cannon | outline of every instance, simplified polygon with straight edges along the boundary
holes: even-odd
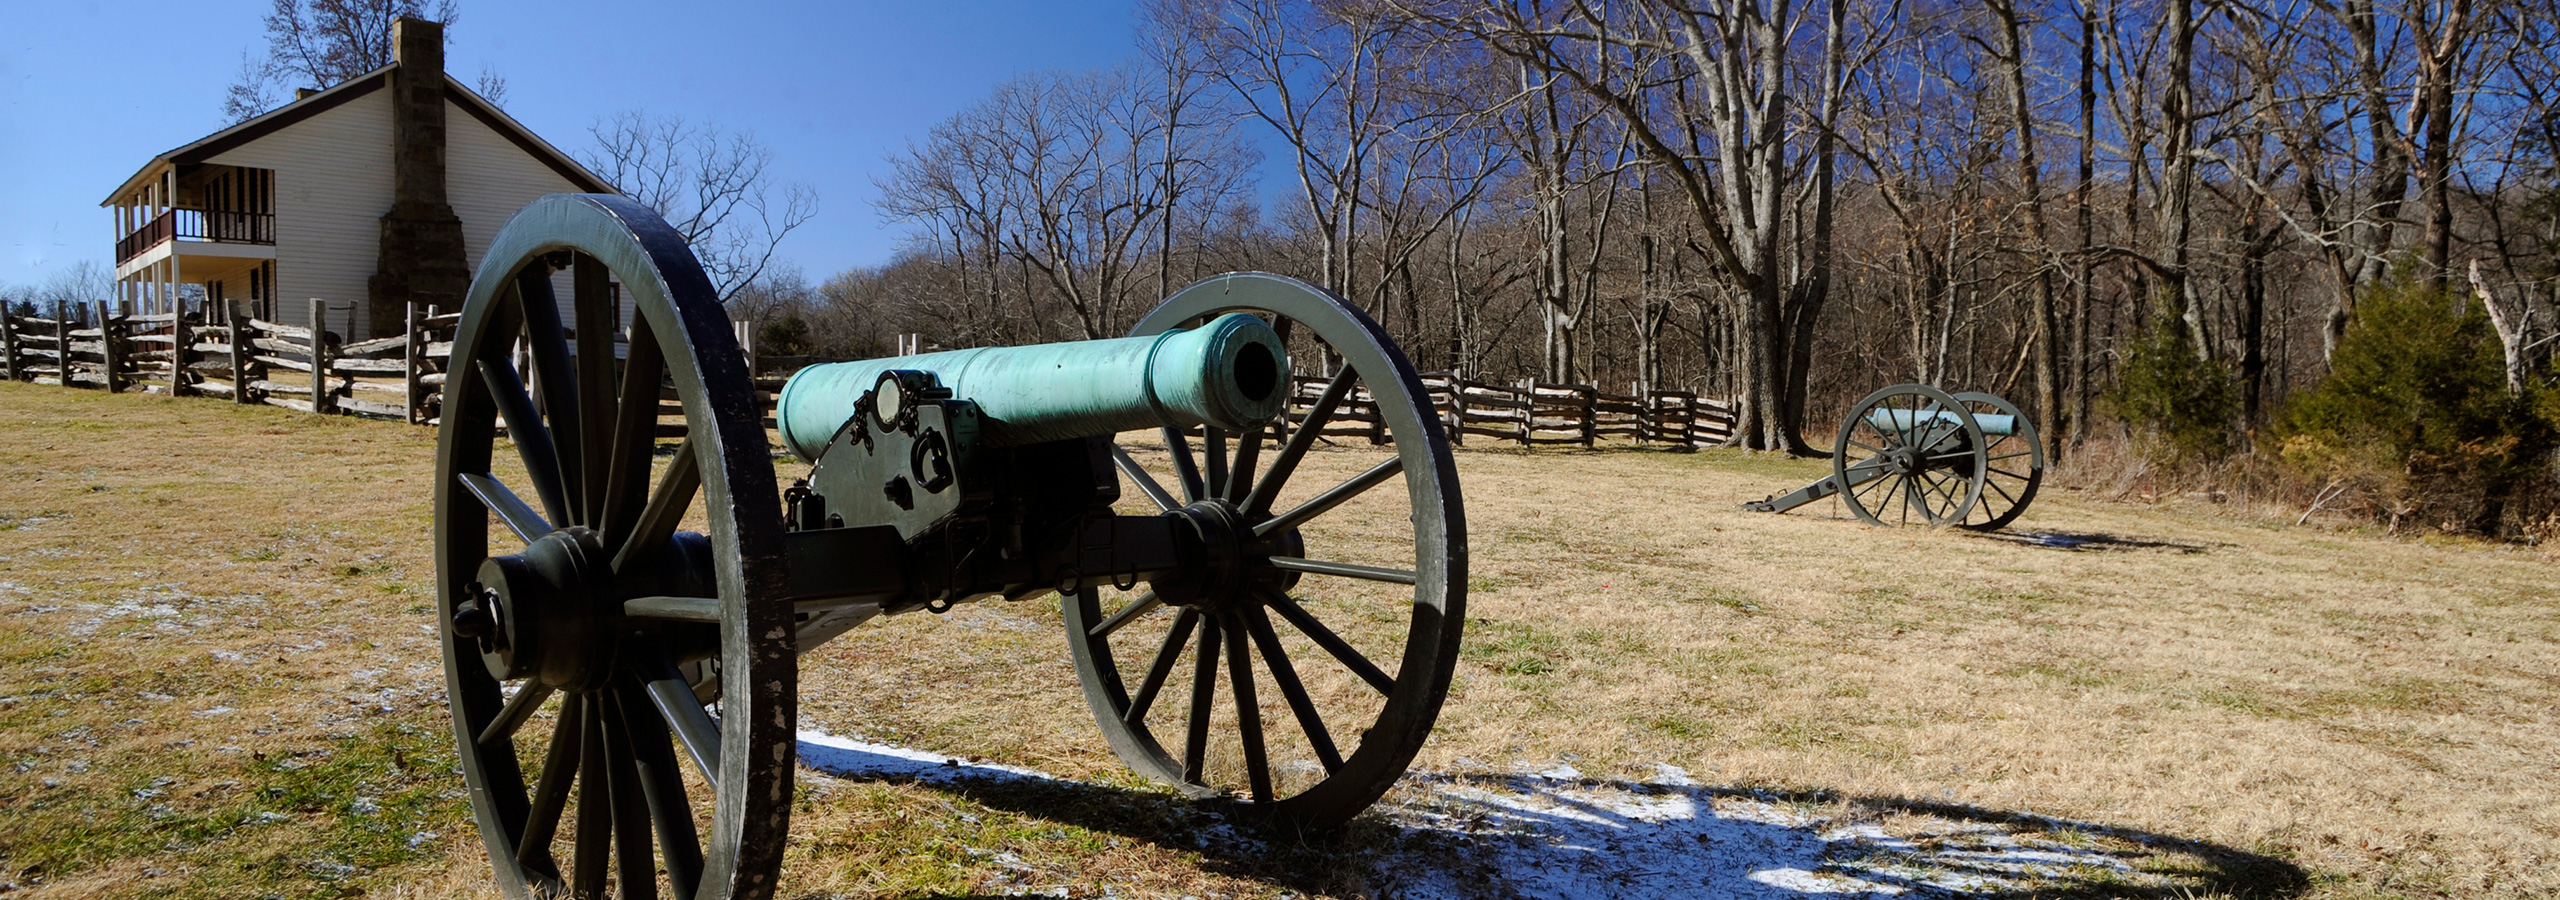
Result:
[[[2007,526],[2025,510],[2038,491],[2046,461],[2033,422],[2008,400],[1982,392],[1949,393],[1928,385],[1908,384],[1883,388],[1860,400],[1844,418],[1833,447],[1831,475],[1791,492],[1741,504],[1746,511],[1783,512],[1838,494],[1856,517],[1873,525],[1951,525],[1990,532]]]
[[[1412,365],[1371,318],[1331,293],[1279,275],[1220,275],[1174,293],[1122,338],[822,365],[793,376],[775,406],[783,445],[813,465],[803,481],[779,484],[758,397],[719,298],[680,236],[649,209],[617,196],[562,194],[531,203],[497,233],[474,277],[452,348],[436,460],[435,552],[448,694],[461,772],[499,883],[509,896],[763,898],[775,889],[793,795],[800,655],[874,617],[1055,595],[1085,701],[1109,745],[1135,771],[1254,819],[1316,829],[1344,822],[1379,798],[1409,765],[1432,727],[1451,681],[1464,617],[1467,535],[1451,448]],[[1349,476],[1307,463],[1326,422],[1349,397],[1377,405],[1392,455]],[[1305,397],[1291,378],[1291,357],[1334,363],[1320,391]],[[660,411],[682,411],[682,442],[661,446]],[[617,352],[615,284],[631,305],[626,348]],[[1132,433],[1164,448],[1154,471],[1129,450]],[[564,269],[573,295],[564,319],[552,285]]]

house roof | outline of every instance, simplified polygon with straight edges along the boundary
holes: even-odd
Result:
[[[310,95],[154,157],[99,204],[105,206],[157,177],[166,166],[198,164],[387,86],[398,64],[394,63]],[[518,122],[496,106],[447,74],[444,78],[448,102],[463,110],[583,191],[599,193],[617,193],[607,182]]]

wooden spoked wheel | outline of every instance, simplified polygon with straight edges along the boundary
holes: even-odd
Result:
[[[1168,490],[1123,447],[1116,452],[1126,481],[1162,511],[1182,518],[1201,538],[1208,564],[1126,590],[1087,589],[1062,602],[1072,652],[1095,718],[1119,757],[1139,772],[1201,798],[1229,798],[1290,825],[1321,828],[1344,822],[1379,798],[1408,767],[1431,729],[1450,683],[1462,629],[1467,568],[1464,518],[1453,456],[1433,406],[1414,369],[1373,320],[1335,295],[1296,280],[1261,273],[1210,278],[1169,298],[1134,329],[1150,335],[1240,310],[1268,317],[1298,360],[1337,359],[1340,367],[1303,415],[1238,436],[1207,428],[1197,440],[1171,429],[1163,434],[1175,484]],[[1317,452],[1326,424],[1346,412],[1345,400],[1375,412],[1393,455]]]
[[[1876,525],[1942,525],[1962,522],[1982,494],[1984,436],[1966,407],[1942,390],[1912,383],[1881,389],[1858,402],[1844,419],[1834,449],[1833,466],[1842,499],[1859,519]]]
[[[1994,434],[1986,430],[1980,499],[1960,524],[1964,528],[1992,532],[2010,525],[2030,505],[2040,485],[2046,464],[2039,436],[2032,422],[2017,406],[1998,396],[1980,392],[1960,392],[1951,396],[1980,422],[1985,415],[2006,416],[2011,424],[2008,434]]]
[[[765,602],[782,583],[782,517],[755,396],[724,310],[684,241],[652,211],[621,197],[553,194],[517,213],[493,240],[465,303],[449,365],[436,471],[436,553],[449,701],[470,799],[500,885],[509,896],[760,898],[772,894],[786,831],[794,753],[795,667],[789,605]],[[684,413],[687,437],[664,467],[655,466],[660,396],[670,385]],[[690,608],[689,621],[625,616],[624,601],[647,596]],[[627,358],[616,365],[613,281],[633,306]],[[572,272],[575,338],[568,337],[551,288],[553,271]],[[677,531],[689,515],[704,521],[704,533]]]

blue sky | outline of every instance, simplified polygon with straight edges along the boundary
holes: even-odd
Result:
[[[534,130],[573,153],[586,144],[588,123],[618,110],[640,109],[755,133],[774,151],[776,178],[807,183],[821,194],[820,216],[784,243],[782,253],[815,280],[851,266],[883,264],[895,250],[899,229],[881,222],[871,202],[885,156],[1018,73],[1105,67],[1135,55],[1129,2],[725,2],[717,5],[653,0],[567,3],[460,0],[460,19],[449,41],[448,70],[469,84],[486,64],[507,78],[506,109]],[[97,203],[150,157],[220,129],[222,93],[238,71],[241,51],[263,49],[264,0],[209,2],[43,0],[10,6],[0,41],[0,226],[0,285],[34,285],[82,258],[110,262],[112,219]]]

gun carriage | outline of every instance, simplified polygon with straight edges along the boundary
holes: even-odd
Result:
[[[1844,418],[1833,447],[1833,473],[1797,490],[1741,505],[1750,511],[1783,512],[1838,494],[1856,517],[1872,525],[1950,525],[1989,532],[2005,527],[2023,513],[2038,491],[2046,461],[2033,423],[2011,402],[1984,392],[1949,393],[1928,385],[1906,384],[1881,389],[1860,400]]]
[[[1198,798],[1227,798],[1247,813],[1314,828],[1343,822],[1375,801],[1409,765],[1435,720],[1456,663],[1466,584],[1465,525],[1450,447],[1411,364],[1367,315],[1327,292],[1277,275],[1221,275],[1175,293],[1122,339],[942,353],[810,368],[784,387],[775,415],[785,446],[814,465],[804,484],[779,485],[754,388],[718,297],[680,237],[652,212],[619,196],[551,195],[520,211],[494,239],[472,284],[456,336],[439,440],[434,528],[449,698],[470,800],[501,885],[510,896],[765,897],[774,890],[792,799],[799,655],[875,616],[1055,593],[1086,701],[1112,749],[1132,768]],[[1300,472],[1326,420],[1353,395],[1376,402],[1393,454],[1344,480]],[[1291,354],[1337,360],[1330,382],[1304,408],[1292,409]],[[1163,442],[1171,484],[1153,475],[1121,441],[1149,429]],[[1326,516],[1356,501],[1392,511],[1393,534]],[[683,411],[685,439],[662,453],[656,425],[665,391]],[[614,282],[631,304],[627,350],[616,359]],[[563,321],[551,285],[562,268],[572,284],[572,317]]]

